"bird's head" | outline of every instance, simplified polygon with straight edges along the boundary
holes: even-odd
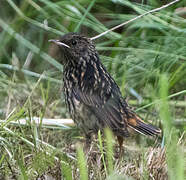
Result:
[[[91,40],[88,38],[77,33],[69,33],[56,40],[57,39],[48,40],[51,42],[55,43],[59,48],[61,53],[65,59],[64,63],[63,64],[67,63],[69,61],[73,61],[73,63],[78,63],[81,57],[82,58],[85,60],[90,60],[90,57],[94,55],[96,52],[95,47]]]

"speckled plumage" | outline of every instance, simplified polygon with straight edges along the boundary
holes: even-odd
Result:
[[[64,87],[64,92],[66,100],[66,103],[72,118],[75,122],[80,128],[88,136],[92,132],[96,133],[99,129],[101,130],[106,127],[110,128],[116,136],[121,137],[129,137],[128,127],[135,129],[135,130],[144,134],[151,135],[159,134],[160,130],[153,126],[145,123],[131,110],[122,96],[119,88],[116,83],[100,61],[98,52],[96,50],[94,45],[91,40],[81,35],[74,33],[70,33],[63,36],[60,40],[56,41],[52,40],[54,42],[60,47],[60,51],[63,58],[64,71],[63,75]],[[65,47],[63,43],[66,45]]]

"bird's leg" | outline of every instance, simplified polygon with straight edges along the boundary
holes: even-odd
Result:
[[[91,134],[85,134],[85,138],[84,151],[87,156],[90,150],[91,141],[92,137],[91,139]]]
[[[117,136],[118,141],[119,145],[119,158],[120,158],[123,152],[123,146],[122,148],[123,142],[123,137],[119,136]]]

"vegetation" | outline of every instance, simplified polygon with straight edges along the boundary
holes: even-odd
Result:
[[[55,38],[68,32],[80,32],[88,37],[92,37],[152,9],[162,6],[163,1],[155,0],[144,1],[112,0],[91,1],[81,0],[77,1],[43,0],[36,1],[32,0],[8,0],[1,1],[0,22],[0,115],[0,179],[44,179],[48,178],[69,180],[74,179],[106,179],[110,180],[129,179],[160,179],[183,180],[186,175],[186,138],[185,134],[186,126],[186,23],[186,2],[182,0],[167,8],[139,19],[101,37],[95,40],[96,47],[100,54],[103,63],[112,75],[120,87],[123,95],[127,97],[127,101],[131,104],[144,120],[162,128],[163,132],[162,137],[150,139],[132,132],[130,137],[125,140],[124,153],[118,158],[119,151],[118,146],[110,131],[106,129],[105,134],[98,133],[91,144],[89,152],[83,152],[82,145],[84,140],[76,127],[58,124],[54,125],[47,125],[43,123],[46,119],[69,118],[69,114],[66,110],[61,88],[63,67],[54,46],[48,43],[49,39]],[[42,123],[36,124],[31,120],[38,116]],[[23,119],[27,120],[25,125],[21,123]]]

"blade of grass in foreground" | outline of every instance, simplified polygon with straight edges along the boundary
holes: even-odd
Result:
[[[83,150],[82,147],[78,147],[77,150],[77,161],[80,174],[80,180],[88,180],[88,177],[87,164],[84,153],[83,154]]]
[[[69,164],[66,162],[62,161],[61,164],[62,176],[63,174],[64,179],[68,180],[72,180],[73,179],[72,176],[72,169],[70,165],[71,164]]]
[[[105,129],[106,143],[107,148],[106,152],[108,165],[108,173],[111,174],[112,174],[114,168],[113,167],[113,136],[111,131],[107,128]]]
[[[101,157],[102,159],[105,172],[107,173],[107,167],[106,166],[104,153],[103,149],[103,145],[102,138],[100,130],[99,129],[98,134],[99,148],[101,153]]]
[[[159,86],[160,88],[160,92],[159,92],[161,100],[162,100],[160,104],[160,116],[163,122],[164,135],[165,139],[166,154],[166,158],[168,166],[168,173],[170,180],[176,180],[174,179],[180,180],[184,180],[184,160],[183,153],[181,147],[181,145],[177,144],[178,140],[178,137],[177,132],[172,122],[172,118],[169,107],[168,102],[168,79],[166,75],[162,75],[160,78]]]

